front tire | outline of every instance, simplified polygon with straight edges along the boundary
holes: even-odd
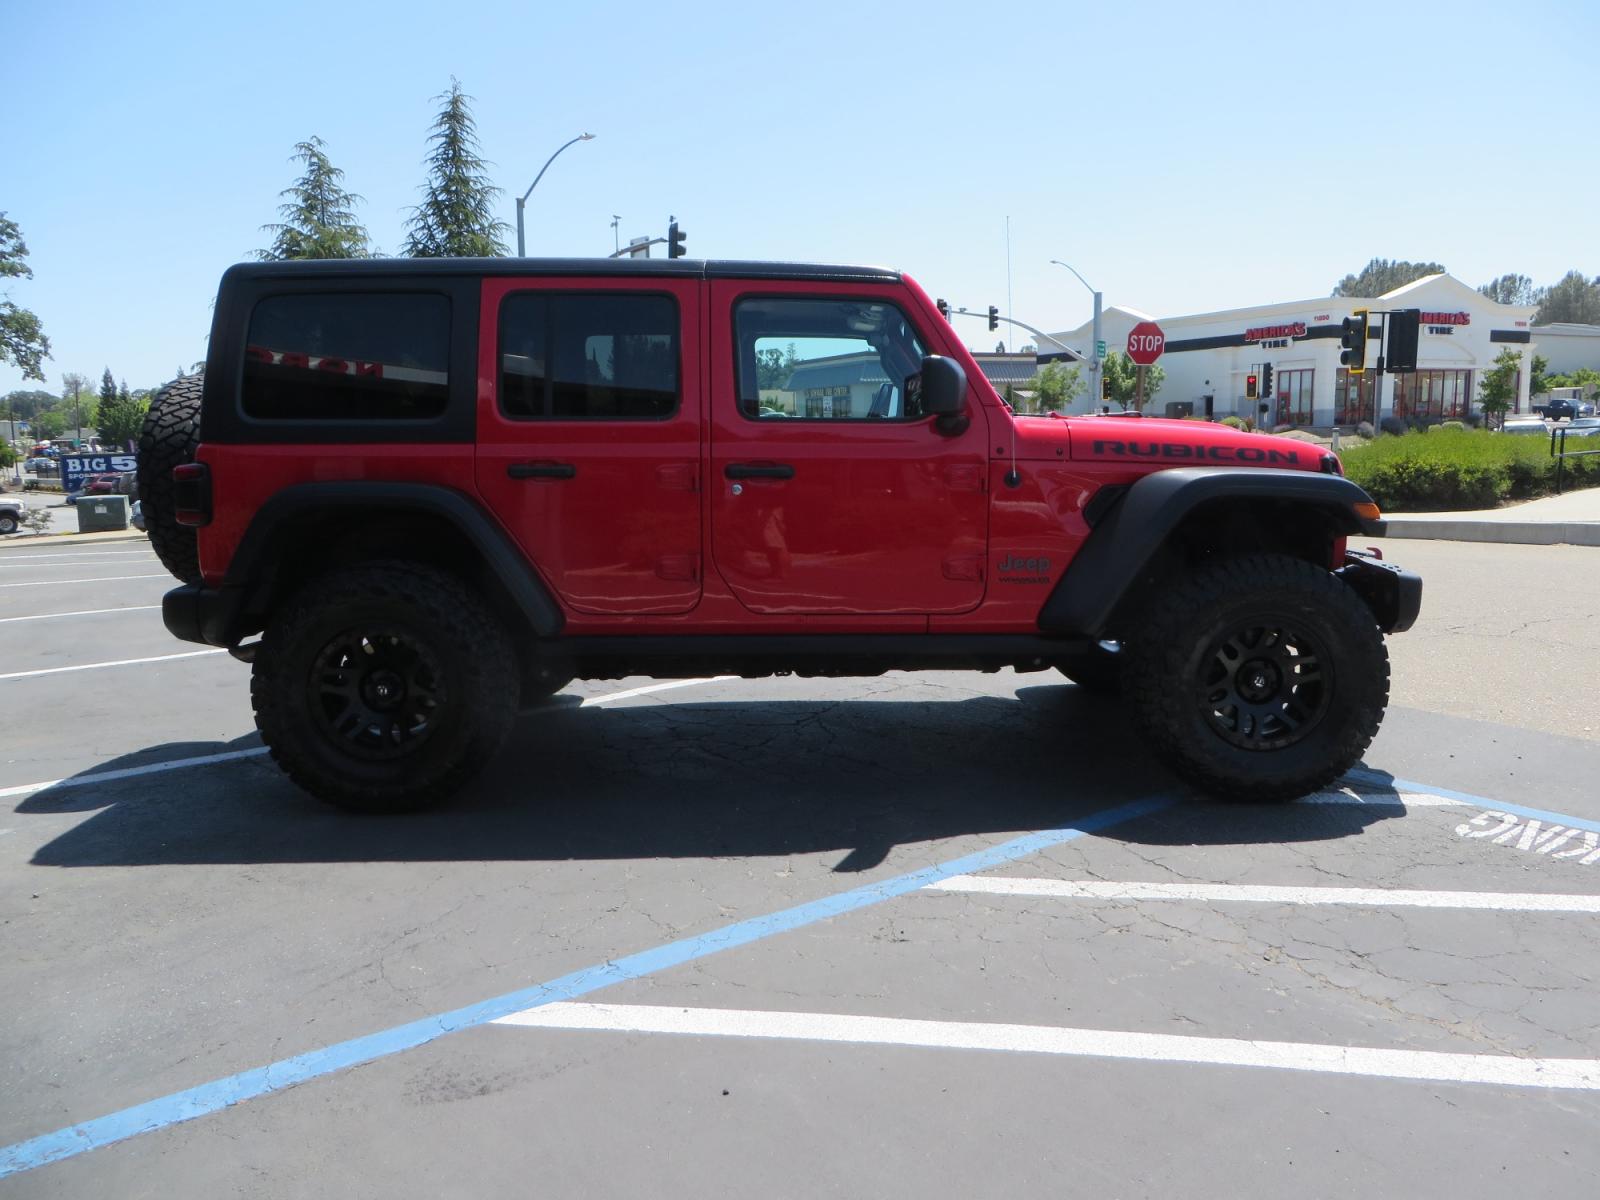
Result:
[[[1377,732],[1388,698],[1389,664],[1382,636],[1367,605],[1336,576],[1310,563],[1279,554],[1222,559],[1197,569],[1153,600],[1126,652],[1125,693],[1154,750],[1187,779],[1221,798],[1263,802],[1293,799],[1324,788],[1357,762]]]
[[[4,514],[0,514],[0,535],[8,535],[17,532],[19,526],[18,519],[8,513]]]
[[[257,725],[274,758],[298,786],[329,803],[366,814],[416,811],[446,800],[479,771],[500,745],[511,724],[519,694],[514,655],[507,633],[479,598],[456,578],[431,568],[403,562],[377,562],[349,567],[309,581],[269,624],[254,659],[251,690]]]

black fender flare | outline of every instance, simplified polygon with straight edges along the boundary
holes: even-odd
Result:
[[[1374,503],[1362,488],[1342,476],[1286,469],[1187,467],[1157,470],[1139,479],[1102,515],[1042,607],[1037,623],[1042,633],[1102,637],[1118,607],[1162,545],[1187,515],[1203,504],[1222,499],[1288,502],[1323,512],[1338,532],[1383,536],[1383,522],[1365,517],[1354,506]]]
[[[457,531],[483,559],[513,605],[524,615],[533,631],[542,638],[558,635],[564,623],[563,612],[529,559],[506,532],[475,498],[441,485],[377,481],[331,481],[291,485],[277,492],[258,509],[233,555],[223,583],[223,593],[233,592],[238,598],[238,611],[249,612],[270,575],[272,566],[294,550],[286,541],[284,531],[309,515],[324,513],[348,513],[365,509],[389,515],[411,512],[441,518]]]

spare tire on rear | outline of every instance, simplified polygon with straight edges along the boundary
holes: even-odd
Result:
[[[162,388],[151,401],[139,442],[137,474],[143,517],[152,546],[164,566],[183,583],[200,583],[196,530],[176,522],[173,468],[193,461],[200,437],[200,413],[204,373],[181,377]]]

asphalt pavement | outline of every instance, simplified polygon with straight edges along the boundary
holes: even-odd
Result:
[[[1377,743],[1342,788],[1297,804],[1254,808],[1199,799],[1152,762],[1124,713],[1053,675],[931,673],[868,679],[580,682],[520,722],[512,742],[454,807],[406,819],[358,819],[321,806],[289,785],[262,755],[249,715],[247,666],[166,635],[156,606],[170,582],[144,543],[66,539],[0,549],[0,1012],[0,1196],[390,1196],[1019,1195],[1590,1196],[1600,1161],[1600,1034],[1593,1016],[1600,955],[1589,932],[1600,906],[1600,742],[1583,634],[1599,618],[1600,552],[1579,548],[1386,541],[1381,548],[1429,581],[1418,628],[1391,640],[1395,699]],[[1571,620],[1540,623],[1554,599]]]

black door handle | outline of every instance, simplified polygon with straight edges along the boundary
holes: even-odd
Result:
[[[731,463],[726,465],[724,472],[726,479],[790,479],[794,477],[794,467],[787,464],[767,464]]]
[[[514,479],[544,478],[555,479],[572,479],[576,472],[574,464],[567,463],[512,463],[507,466],[507,475]]]

